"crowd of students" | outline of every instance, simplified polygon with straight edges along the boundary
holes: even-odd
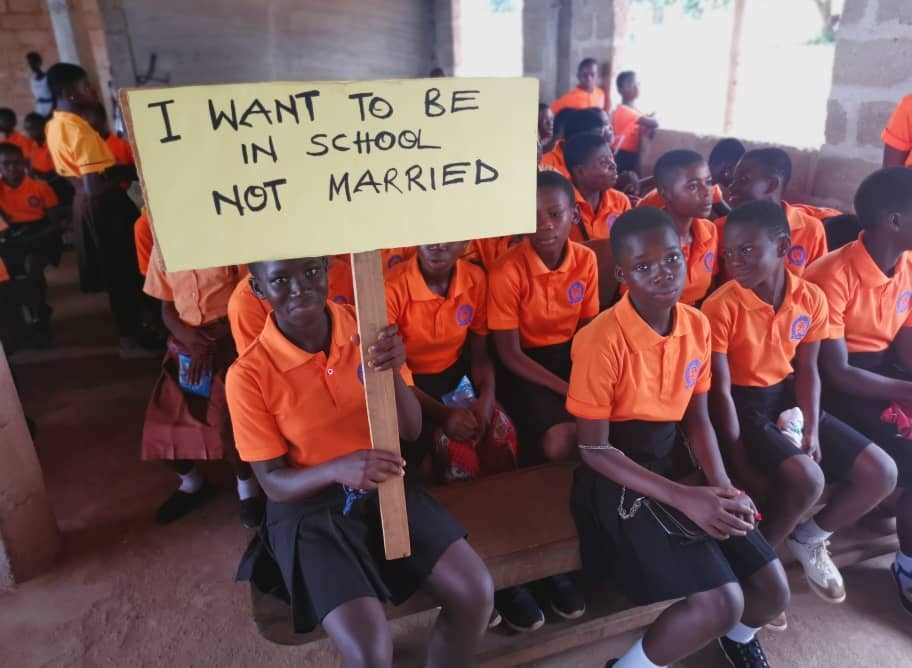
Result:
[[[655,118],[635,110],[639,84],[633,71],[617,75],[621,104],[612,110],[593,59],[579,64],[579,85],[552,105],[540,105],[536,229],[532,234],[383,250],[389,323],[360,360],[350,262],[347,256],[274,260],[195,271],[165,272],[148,224],[124,191],[136,175],[128,143],[110,132],[103,108],[81,67],[57,63],[45,75],[55,104],[50,119],[30,113],[20,135],[13,111],[0,108],[0,279],[4,323],[18,322],[31,340],[50,340],[44,269],[62,252],[60,204],[71,204],[74,233],[110,298],[125,358],[156,352],[142,337],[145,299],[157,299],[168,340],[146,415],[141,456],[166,463],[179,477],[179,486],[156,513],[161,524],[179,519],[203,502],[211,488],[195,462],[227,458],[235,470],[242,526],[259,527],[237,574],[290,602],[296,632],[322,625],[349,665],[391,665],[392,645],[381,602],[405,600],[421,586],[442,606],[430,642],[429,666],[467,666],[486,628],[502,623],[529,632],[545,624],[543,604],[569,620],[585,614],[587,593],[568,575],[494,593],[489,574],[459,525],[423,487],[549,461],[578,459],[571,498],[586,579],[610,579],[635,604],[681,599],[661,614],[632,649],[608,665],[629,668],[669,665],[716,639],[732,666],[767,666],[757,632],[787,627],[788,583],[774,548],[784,547],[800,561],[813,592],[832,604],[846,600],[845,585],[827,550],[829,536],[875,511],[895,515],[901,548],[892,567],[900,602],[912,614],[912,228],[912,98],[904,101],[883,136],[886,166],[857,187],[854,215],[786,201],[792,162],[781,148],[746,149],[737,139],[722,139],[707,158],[687,149],[662,154],[648,179],[639,177],[641,140],[657,130]],[[363,374],[393,370],[403,457],[372,449],[363,392]],[[384,560],[376,487],[393,476],[405,476],[412,557]],[[820,508],[825,485],[833,491]]]

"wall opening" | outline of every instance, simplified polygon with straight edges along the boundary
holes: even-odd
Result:
[[[475,76],[521,76],[523,72],[523,0],[454,0],[453,5],[455,75],[464,77]]]
[[[835,33],[844,0],[767,0],[761,3],[744,0],[631,0],[627,9],[625,32],[617,36],[621,45],[613,71],[632,69],[638,71],[642,91],[638,106],[644,112],[655,112],[663,128],[706,134],[726,134],[757,141],[769,141],[802,147],[818,147],[823,143],[835,48]],[[734,86],[728,85],[734,55]]]

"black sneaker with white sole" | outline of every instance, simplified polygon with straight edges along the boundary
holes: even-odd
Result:
[[[508,588],[495,593],[495,607],[502,617],[504,623],[515,631],[528,632],[539,629],[545,622],[545,617],[535,598],[527,588],[520,586]]]
[[[748,643],[739,643],[723,635],[718,641],[720,647],[730,666],[734,668],[769,668],[770,665],[763,651],[759,641],[756,637]]]
[[[580,617],[586,612],[586,605],[584,597],[567,574],[549,577],[546,582],[549,600],[553,611],[563,618],[572,620]]]

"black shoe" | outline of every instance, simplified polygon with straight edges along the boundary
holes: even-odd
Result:
[[[545,617],[536,600],[528,589],[521,586],[517,586],[502,590],[495,593],[495,606],[502,616],[504,622],[515,631],[526,632],[537,630],[545,623]]]
[[[549,577],[546,582],[550,603],[554,612],[565,619],[577,619],[585,613],[586,609],[585,599],[567,574]]]
[[[201,505],[209,494],[210,490],[208,483],[204,481],[203,486],[195,493],[191,494],[177,490],[162,504],[156,513],[155,517],[156,523],[164,525],[176,521]]]
[[[257,528],[262,522],[265,511],[265,500],[262,494],[240,501],[240,517],[242,526],[248,529]]]
[[[748,643],[738,643],[723,635],[718,641],[720,647],[730,666],[734,668],[769,668],[769,664],[760,644],[756,637]]]

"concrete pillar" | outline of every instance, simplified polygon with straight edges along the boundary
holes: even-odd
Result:
[[[0,463],[0,576],[0,590],[11,588],[14,584],[38,575],[50,566],[58,552],[61,544],[60,535],[47,496],[38,458],[26,424],[21,405],[4,351],[0,345]]]
[[[838,32],[835,52],[832,89],[827,109],[826,143],[821,149],[814,176],[813,195],[815,200],[850,209],[854,191],[863,178],[881,165],[882,149],[880,134],[895,106],[903,96],[912,93],[912,70],[908,65],[912,58],[912,3],[907,0],[846,0]]]
[[[77,64],[84,68],[89,74],[90,79],[100,94],[105,90],[99,86],[97,75],[97,64],[93,53],[90,36],[81,11],[76,0],[47,0],[49,14],[58,50],[60,61]]]
[[[458,11],[458,3],[451,0],[434,0],[432,17],[434,25],[434,36],[432,48],[432,55],[433,63],[428,67],[441,67],[447,76],[453,76],[456,64],[456,31],[458,27],[457,23],[454,19],[454,13]],[[425,71],[421,76],[427,75]]]
[[[537,77],[541,82],[542,101],[551,102],[575,85],[578,64],[583,58],[592,57],[604,64],[612,61],[616,42],[616,26],[624,24],[616,22],[616,14],[622,13],[626,7],[626,0],[525,0],[523,7],[524,71],[527,76]],[[611,85],[609,81],[604,84],[610,89]]]

